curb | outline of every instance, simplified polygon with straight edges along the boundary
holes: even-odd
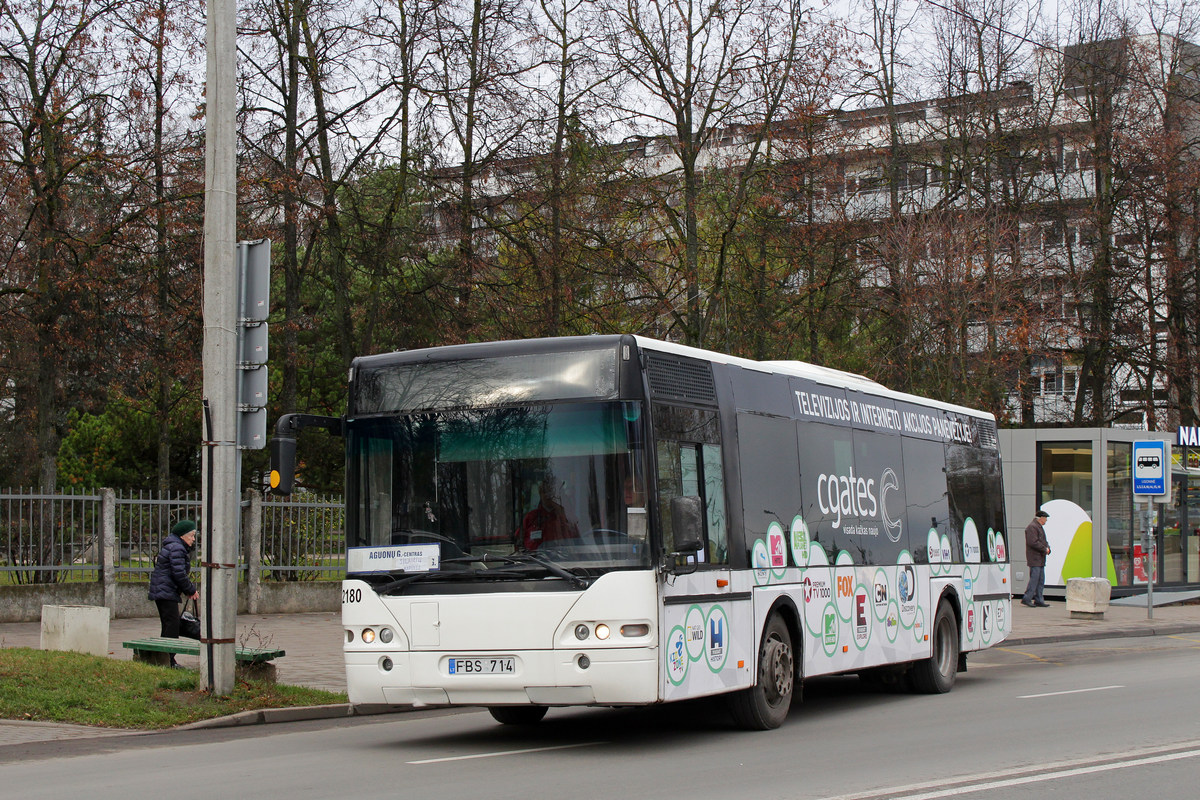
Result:
[[[1041,635],[1005,639],[997,646],[1016,645],[1025,645],[1122,638],[1130,638],[1200,632],[1200,624],[1176,623],[1151,624],[1125,628],[1115,628],[1102,631]]]
[[[235,714],[188,723],[169,729],[179,731],[243,726],[250,725],[335,718],[354,716],[353,707],[348,704],[259,709],[241,712]]]
[[[404,707],[399,708],[383,707],[376,708],[356,707],[349,704],[332,704],[327,705],[258,709],[184,724],[165,730],[180,731],[245,726],[251,725],[279,723],[363,716],[372,716],[389,713],[404,713],[415,709]]]

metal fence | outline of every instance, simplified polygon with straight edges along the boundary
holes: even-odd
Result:
[[[277,580],[341,579],[345,571],[345,539],[344,504],[340,497],[313,496],[306,499],[266,500],[262,503],[262,543],[261,560],[264,579]]]
[[[197,493],[161,495],[145,491],[111,493],[113,538],[104,539],[104,490],[44,494],[31,489],[0,490],[0,585],[101,580],[103,541],[115,542],[113,570],[118,581],[143,581],[149,573],[161,542],[175,522],[185,518],[198,519],[202,501]],[[257,536],[258,548],[241,547],[241,576],[246,577],[246,550],[251,549],[260,556],[262,580],[290,581],[338,579],[344,574],[344,511],[340,496],[307,496],[302,499],[271,499],[263,501],[261,518],[243,519],[242,532],[244,543]]]
[[[35,490],[19,490],[0,492],[0,581],[13,584],[54,583],[70,580],[98,580],[99,574],[101,531],[101,497],[99,493],[43,494]]]
[[[154,560],[163,539],[175,523],[182,519],[198,520],[201,501],[199,493],[170,494],[163,496],[147,491],[116,493],[115,510],[116,542],[118,550],[114,572],[118,581],[144,580],[153,569]]]

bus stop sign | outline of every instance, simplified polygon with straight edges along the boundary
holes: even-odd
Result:
[[[1160,440],[1133,441],[1133,495],[1164,497],[1169,493],[1170,467],[1170,451],[1168,442]]]

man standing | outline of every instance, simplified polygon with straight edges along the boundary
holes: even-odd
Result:
[[[1029,569],[1029,580],[1021,602],[1026,607],[1047,607],[1043,595],[1045,580],[1045,571],[1046,557],[1051,551],[1044,531],[1044,521],[1050,516],[1043,510],[1039,510],[1025,530],[1026,554],[1026,562]]]

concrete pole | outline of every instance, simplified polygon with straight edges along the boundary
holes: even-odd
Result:
[[[204,295],[203,390],[205,401],[203,484],[204,507],[201,550],[202,583],[201,608],[200,688],[224,697],[232,693],[235,685],[234,641],[236,632],[237,551],[240,520],[240,453],[237,447],[237,342],[238,288],[236,256],[236,139],[236,0],[209,0],[207,21],[205,229],[204,250]]]
[[[262,499],[262,493],[254,489],[247,489],[247,497],[249,504],[246,517],[246,523],[243,528],[244,535],[245,563],[247,567],[246,587],[247,597],[247,610],[249,614],[260,614],[261,603]]]
[[[110,618],[115,618],[117,602],[116,593],[116,567],[119,560],[119,555],[116,536],[116,501],[115,490],[105,487],[101,492],[101,515],[102,523],[101,556],[104,606],[109,610]]]

